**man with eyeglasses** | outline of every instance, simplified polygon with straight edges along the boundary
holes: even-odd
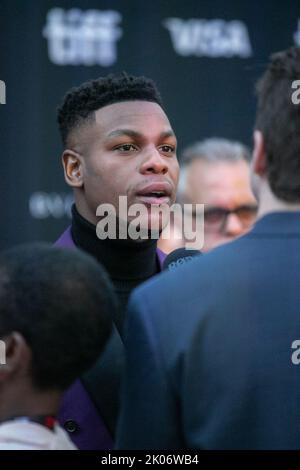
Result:
[[[205,217],[204,232],[204,244],[203,251],[208,251],[241,235],[250,229],[256,218],[257,206],[250,184],[250,155],[247,148],[242,144],[219,138],[211,138],[193,144],[184,151],[182,158],[183,174],[181,182],[182,198],[185,203],[205,204],[204,213]],[[193,218],[197,215],[192,213]]]
[[[257,204],[250,185],[250,154],[247,147],[238,142],[231,141],[221,138],[210,138],[200,142],[196,142],[185,149],[182,154],[181,163],[181,170],[177,202],[187,204],[184,210],[189,210],[190,204],[205,204],[204,213],[205,217],[204,232],[204,244],[202,251],[206,252],[245,233],[251,228],[256,218]],[[158,247],[167,253],[185,245],[185,240],[175,235],[166,239],[160,238]],[[194,205],[191,213],[193,230],[196,228],[196,214]],[[172,222],[173,235],[181,229],[175,218]]]

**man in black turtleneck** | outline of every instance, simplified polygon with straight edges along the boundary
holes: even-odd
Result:
[[[119,302],[120,309],[119,310],[120,319],[117,325],[119,331],[122,329],[125,311],[129,296],[133,289],[160,271],[160,264],[157,255],[157,239],[151,239],[145,240],[141,243],[129,239],[125,240],[112,240],[108,239],[104,240],[97,238],[94,225],[80,215],[75,205],[72,208],[72,221],[71,232],[74,243],[83,250],[88,252],[101,262],[107,270],[113,283]]]
[[[118,225],[119,196],[126,196],[128,209],[135,204],[142,204],[146,209],[146,217],[141,224],[149,228],[163,229],[160,216],[151,211],[151,207],[163,204],[170,205],[174,202],[179,170],[176,154],[176,138],[166,115],[162,108],[161,98],[153,81],[142,77],[122,76],[110,76],[87,82],[69,91],[58,111],[58,120],[64,147],[62,158],[66,182],[74,189],[75,203],[72,210],[72,224],[56,243],[60,246],[77,247],[91,254],[105,266],[113,282],[120,304],[119,314],[114,319],[116,328],[106,351],[92,370],[74,384],[65,395],[60,415],[60,421],[69,432],[72,439],[80,449],[107,449],[112,448],[118,408],[119,384],[124,358],[123,344],[121,339],[125,308],[130,294],[135,287],[160,271],[163,255],[156,247],[156,238],[134,240],[129,237],[122,239],[115,237],[100,238],[96,228],[100,218],[95,215],[100,205],[109,204],[116,209]],[[129,217],[128,224],[133,219]]]

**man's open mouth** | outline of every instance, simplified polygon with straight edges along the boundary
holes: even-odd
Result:
[[[171,186],[167,183],[154,183],[149,185],[141,190],[137,193],[139,200],[145,204],[155,205],[170,204],[171,196]]]

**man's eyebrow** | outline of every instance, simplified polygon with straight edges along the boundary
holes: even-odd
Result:
[[[160,137],[163,138],[173,137],[176,138],[176,137],[172,129],[165,131],[160,134]]]
[[[131,129],[118,129],[109,133],[108,136],[109,138],[113,137],[117,137],[126,135],[130,137],[137,138],[139,138],[143,136],[138,132]]]
[[[143,138],[143,134],[140,133],[131,129],[116,129],[108,134],[108,138],[118,137],[121,136],[126,136],[124,135],[134,138]],[[164,131],[160,134],[160,138],[176,137],[175,136],[175,135],[171,128],[170,130]]]

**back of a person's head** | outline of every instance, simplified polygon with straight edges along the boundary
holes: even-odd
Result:
[[[104,270],[94,259],[78,250],[65,250],[46,244],[34,243],[13,248],[0,254],[0,339],[14,332],[21,333],[32,353],[31,372],[34,386],[42,390],[58,389],[63,390],[85,371],[92,366],[99,356],[110,334],[112,322],[111,318],[115,314],[116,304],[112,286]]]
[[[267,162],[267,175],[270,186],[274,194],[280,199],[290,202],[300,202],[300,104],[293,103],[292,94],[296,91],[292,87],[293,81],[300,78],[300,47],[293,47],[287,50],[272,55],[266,71],[257,84],[258,103],[256,121],[256,128],[262,132],[264,140]]]
[[[82,83],[80,86],[70,89],[66,94],[61,105],[58,109],[58,115],[57,117],[61,136],[64,146],[68,146],[68,140],[69,134],[89,120],[92,121],[94,117],[94,112],[101,108],[108,105],[125,101],[147,101],[154,102],[162,106],[162,102],[160,94],[153,80],[143,76],[132,76],[124,72],[120,75],[112,74]]]

